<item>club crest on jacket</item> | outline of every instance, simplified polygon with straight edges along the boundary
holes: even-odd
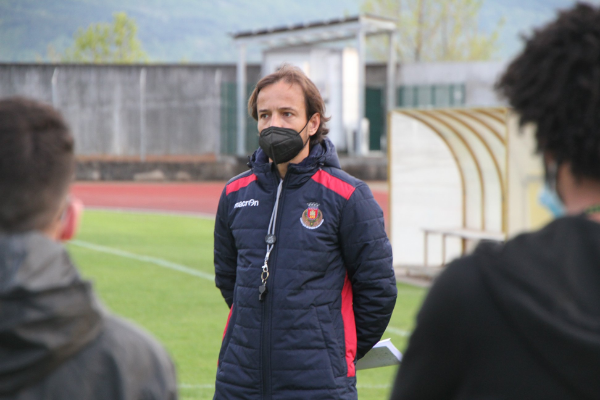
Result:
[[[308,229],[314,229],[318,228],[322,224],[324,220],[322,212],[318,209],[320,203],[312,202],[307,204],[308,208],[304,211],[300,220],[303,226]]]

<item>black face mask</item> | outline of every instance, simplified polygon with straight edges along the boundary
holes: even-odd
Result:
[[[310,136],[304,143],[300,134],[306,127],[310,119],[309,120],[299,133],[294,130],[289,128],[277,127],[273,126],[266,128],[259,133],[259,146],[275,164],[281,164],[289,161],[299,154],[306,145],[310,139]]]

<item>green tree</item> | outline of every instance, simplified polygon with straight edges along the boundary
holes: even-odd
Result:
[[[147,62],[148,58],[137,36],[137,26],[134,19],[129,18],[125,12],[114,13],[114,18],[112,23],[96,23],[89,25],[85,30],[80,27],[74,36],[74,42],[72,46],[66,49],[61,59],[67,62],[100,63],[113,63],[122,64],[138,62]]]
[[[499,49],[498,40],[499,33],[504,23],[502,18],[488,34],[479,31],[478,20],[479,13],[483,4],[483,0],[365,0],[363,11],[373,14],[392,17],[397,19],[398,37],[396,43],[397,55],[400,61],[461,61],[490,60]],[[375,58],[385,59],[387,52],[387,44],[380,41],[369,41],[369,50]]]

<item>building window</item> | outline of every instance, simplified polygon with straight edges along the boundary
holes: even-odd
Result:
[[[461,107],[465,105],[466,101],[466,93],[465,84],[439,84],[437,85],[410,85],[400,86],[397,91],[397,106],[403,108],[432,108],[455,107]]]

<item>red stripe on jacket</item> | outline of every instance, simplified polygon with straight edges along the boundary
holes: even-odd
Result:
[[[312,179],[345,198],[347,200],[349,200],[353,193],[355,189],[353,186],[341,180],[322,170],[320,170],[312,176]]]
[[[253,174],[246,177],[242,178],[241,178],[233,182],[232,182],[226,186],[226,195],[230,195],[229,194],[247,186],[252,182],[256,180],[257,180],[257,176]]]
[[[225,327],[224,329],[222,341],[224,340],[227,330],[229,324],[233,309],[234,305],[232,303],[232,307],[230,309]],[[220,362],[218,359],[217,366],[219,366]]]
[[[344,325],[345,345],[346,352],[345,357],[347,365],[347,377],[355,377],[355,366],[354,362],[357,350],[357,340],[355,320],[353,308],[353,295],[351,283],[346,273],[345,280],[341,295],[342,299],[341,312]]]
[[[223,336],[222,340],[224,340],[227,330],[229,324],[233,309],[234,305],[232,303],[232,307],[230,309],[227,320],[223,334]]]

